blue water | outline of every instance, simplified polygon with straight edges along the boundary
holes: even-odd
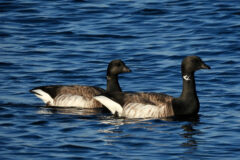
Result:
[[[232,0],[213,1],[205,0],[200,1],[190,0],[135,0],[131,1],[125,0],[106,1],[92,0],[63,0],[59,1],[41,0],[0,0],[0,146],[0,158],[5,160],[18,159],[99,159],[209,159],[239,159],[240,127],[240,78],[239,74],[240,66],[240,1]],[[168,93],[173,96],[180,96],[182,85],[180,69],[181,60],[188,55],[198,55],[213,69],[196,72],[196,79],[198,95],[201,105],[198,117],[183,120],[117,119],[109,114],[99,111],[70,108],[48,108],[36,97],[27,91],[35,86],[58,84],[70,84],[93,85],[105,88],[106,82],[105,75],[107,64],[114,59],[121,59],[132,69],[132,73],[122,74],[119,79],[123,91],[139,91]]]

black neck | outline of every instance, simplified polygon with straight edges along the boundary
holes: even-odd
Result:
[[[199,109],[199,101],[197,95],[195,83],[194,73],[189,73],[191,74],[184,74],[182,75],[183,79],[183,87],[182,92],[180,97],[175,99],[173,103],[174,110],[176,110],[176,113],[181,115],[196,114],[198,113]]]
[[[182,93],[180,97],[183,100],[187,100],[191,97],[192,98],[197,98],[196,89],[194,74],[189,74],[191,75],[183,75],[183,86]]]
[[[109,92],[121,92],[121,90],[118,80],[118,75],[113,75],[109,76],[108,74],[107,79],[107,87],[106,91]]]

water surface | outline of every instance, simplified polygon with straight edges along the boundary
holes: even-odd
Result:
[[[240,3],[236,1],[220,1],[212,2],[205,0],[200,2],[191,0],[133,1],[124,0],[108,1],[68,0],[56,1],[5,0],[0,2],[0,112],[0,155],[1,159],[71,159],[195,159],[239,159],[240,106],[239,99],[240,95],[239,74],[240,66],[239,62],[240,56]],[[107,65],[112,59],[121,59],[132,69],[132,73],[120,75],[120,83],[123,91],[138,91],[167,93],[173,96],[180,96],[182,85],[180,69],[181,60],[188,55],[198,55],[213,69],[196,72],[196,79],[198,95],[201,105],[198,117],[181,120],[123,119],[117,119],[109,114],[98,111],[69,108],[50,108],[44,107],[42,102],[27,91],[35,86],[61,84],[69,84],[92,85],[104,88],[106,84],[105,73]]]

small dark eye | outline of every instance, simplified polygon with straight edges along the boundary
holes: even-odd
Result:
[[[120,64],[119,62],[115,65],[120,66],[121,66],[121,62]]]
[[[198,62],[198,60],[197,59],[194,59],[193,58],[192,63],[197,64]]]

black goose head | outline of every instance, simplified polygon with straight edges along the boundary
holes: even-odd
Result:
[[[182,71],[182,73],[183,75],[188,74],[192,74],[196,71],[202,69],[210,69],[210,67],[204,63],[200,57],[196,56],[187,56],[187,57],[183,59],[181,67]]]
[[[107,76],[115,76],[121,73],[131,72],[131,71],[125,64],[122,60],[114,60],[110,62],[108,66],[107,72]]]

